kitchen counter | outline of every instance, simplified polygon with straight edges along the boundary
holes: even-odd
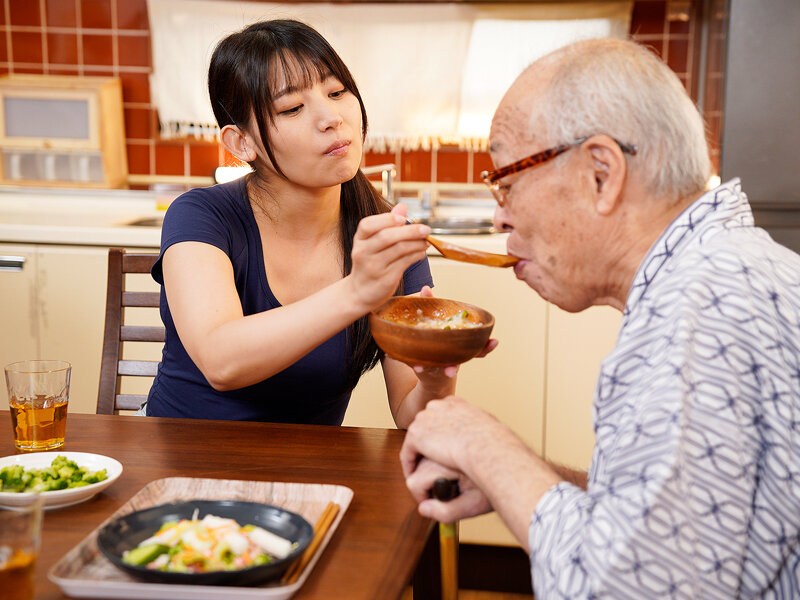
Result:
[[[158,248],[160,244],[160,227],[133,227],[126,224],[142,218],[162,216],[164,212],[158,208],[165,205],[170,198],[152,192],[117,190],[98,191],[94,190],[20,190],[13,188],[0,188],[0,242],[15,243],[147,247]]]
[[[160,226],[135,226],[130,224],[142,220],[160,220],[173,197],[153,192],[125,190],[90,190],[26,189],[0,186],[0,243],[46,244],[140,248],[158,248],[160,244]],[[506,234],[445,235],[450,242],[489,252],[505,253]],[[491,218],[493,206],[482,203],[449,203],[438,206],[437,216],[445,216]],[[430,249],[430,255],[437,255],[436,250]],[[414,215],[414,207],[410,207],[410,215]]]

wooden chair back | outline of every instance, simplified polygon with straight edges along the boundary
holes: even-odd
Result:
[[[155,377],[159,361],[151,360],[123,360],[123,347],[126,342],[154,342],[163,346],[165,331],[163,326],[138,326],[125,324],[125,307],[151,307],[157,310],[159,306],[159,292],[129,290],[126,286],[126,274],[139,273],[148,273],[158,257],[158,253],[131,253],[119,248],[110,248],[108,255],[107,297],[102,358],[96,413],[101,414],[118,414],[120,410],[137,410],[146,399],[146,394],[121,394],[120,390],[123,377]]]

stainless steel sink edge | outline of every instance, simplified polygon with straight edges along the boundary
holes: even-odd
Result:
[[[491,219],[474,217],[448,217],[426,216],[414,218],[415,222],[430,225],[433,234],[473,235],[497,233]],[[137,218],[121,225],[128,227],[161,227],[163,223],[163,216]]]

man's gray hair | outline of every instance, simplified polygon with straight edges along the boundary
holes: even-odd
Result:
[[[698,193],[704,189],[710,175],[711,166],[702,118],[677,76],[651,51],[633,42],[618,40],[588,40],[559,49],[538,61],[538,65],[554,69],[554,76],[541,101],[536,103],[531,120],[532,133],[544,136],[551,145],[571,142],[584,136],[604,133],[622,142],[638,146],[638,155],[628,158],[629,168],[639,174],[650,193],[659,197],[676,199]]]

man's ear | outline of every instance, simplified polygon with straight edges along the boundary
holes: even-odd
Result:
[[[220,137],[222,144],[228,152],[240,160],[249,163],[255,160],[257,156],[254,143],[247,132],[242,130],[238,126],[229,124],[223,127],[220,133]]]
[[[595,195],[595,205],[599,214],[606,216],[611,214],[618,206],[621,199],[624,186],[627,175],[627,163],[620,147],[612,138],[606,135],[595,135],[585,142],[585,146],[588,150],[591,158],[595,185],[594,191]]]

